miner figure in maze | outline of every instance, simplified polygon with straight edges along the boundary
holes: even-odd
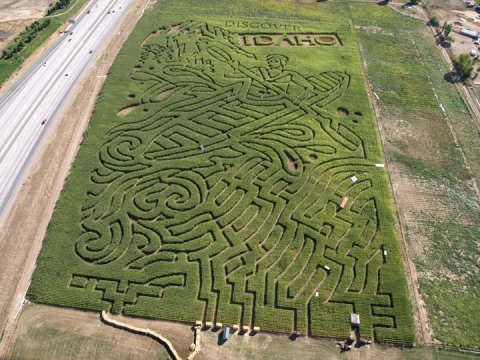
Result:
[[[289,71],[285,69],[288,62],[288,57],[280,54],[271,54],[266,57],[268,67],[257,67],[250,70],[240,64],[238,60],[230,60],[229,63],[233,69],[233,73],[226,73],[227,77],[244,79],[244,85],[239,93],[242,98],[250,97],[254,99],[263,98],[270,100],[276,99],[287,96],[288,98],[296,103],[300,102],[313,95],[314,87],[311,83],[297,72]]]
[[[162,297],[168,287],[182,288],[174,303],[193,297],[205,304],[201,317],[206,320],[228,320],[250,325],[276,309],[294,321],[293,329],[308,332],[309,303],[324,283],[329,290],[321,293],[322,302],[336,301],[335,291],[347,291],[335,285],[343,274],[356,273],[360,280],[365,272],[365,261],[370,261],[368,281],[377,279],[373,274],[382,266],[375,238],[377,221],[368,181],[358,181],[357,208],[351,210],[354,223],[337,214],[336,198],[320,181],[342,183],[337,177],[362,172],[369,166],[357,136],[344,125],[332,126],[332,121],[321,109],[343,95],[350,85],[350,76],[344,72],[331,71],[308,77],[287,69],[288,57],[277,54],[266,56],[267,66],[248,67],[241,64],[246,61],[259,63],[255,54],[245,51],[231,32],[202,22],[190,21],[162,31],[143,47],[140,66],[131,74],[132,79],[139,82],[143,91],[140,101],[150,112],[134,111],[112,130],[99,155],[98,167],[91,176],[92,186],[83,207],[83,233],[76,243],[77,254],[90,265],[91,273],[76,275],[101,279],[106,266],[118,269],[122,285],[103,286],[105,300],[113,299],[118,311],[125,304],[135,305],[139,297]],[[354,241],[370,255],[362,262],[348,257]],[[288,264],[281,264],[282,254],[296,254]],[[329,237],[339,242],[328,245],[333,255],[326,256]],[[317,163],[307,160],[313,151],[316,155]],[[200,278],[200,287],[193,285],[195,276]],[[355,159],[346,167],[343,158]],[[235,304],[233,308],[225,308],[224,303]],[[361,291],[365,285],[353,284]],[[344,265],[350,271],[339,271]],[[239,308],[239,314],[229,310]]]

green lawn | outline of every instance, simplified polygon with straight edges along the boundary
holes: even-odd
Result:
[[[350,333],[350,313],[360,313],[362,338],[409,345],[416,341],[397,231],[394,207],[386,171],[374,165],[383,161],[377,128],[368,102],[355,34],[351,26],[349,9],[342,3],[302,6],[285,2],[235,2],[163,1],[145,14],[114,63],[51,222],[29,293],[31,299],[39,302],[141,316],[186,321],[202,320],[259,327],[268,330],[347,338]],[[340,208],[345,195],[349,200]]]

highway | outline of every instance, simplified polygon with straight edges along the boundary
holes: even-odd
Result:
[[[59,38],[18,82],[17,81],[0,100],[0,218],[5,214],[20,184],[27,169],[54,121],[62,106],[72,93],[75,86],[81,79],[93,59],[102,49],[107,39],[117,31],[117,26],[126,10],[131,4],[132,0],[92,0],[83,11]]]

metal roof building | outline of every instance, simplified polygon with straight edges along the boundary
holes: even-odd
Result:
[[[478,39],[479,35],[478,33],[472,30],[463,28],[460,30],[460,34],[476,39]]]

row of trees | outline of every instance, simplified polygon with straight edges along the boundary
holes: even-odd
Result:
[[[461,80],[465,80],[471,77],[474,69],[474,59],[468,54],[464,53],[454,58],[454,64],[458,74]],[[453,26],[448,23],[444,23],[441,29],[440,35],[445,43],[449,46],[456,40],[451,34]],[[437,17],[433,16],[430,20],[430,25],[434,26],[438,28],[441,25]]]
[[[35,38],[38,33],[47,27],[50,23],[50,19],[43,19],[45,20],[36,21],[29,26],[14,39],[11,45],[6,48],[2,51],[2,55],[0,59],[7,60],[13,57],[18,55],[25,47],[29,43]]]
[[[70,4],[71,0],[58,0],[54,5],[49,8],[47,12],[47,16],[50,15],[59,10],[62,9],[66,8]]]

